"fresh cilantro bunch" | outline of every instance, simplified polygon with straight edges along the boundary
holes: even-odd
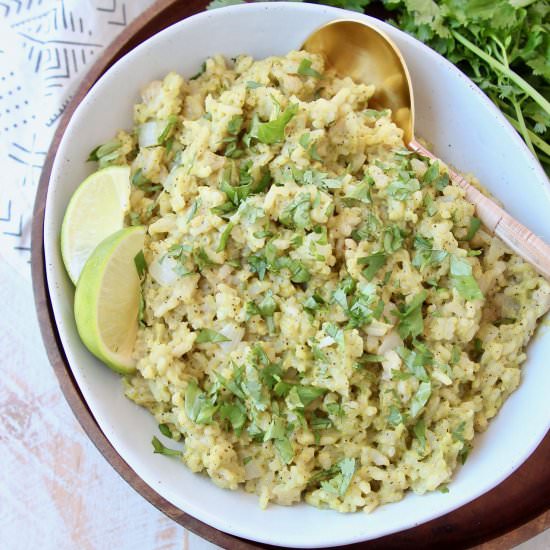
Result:
[[[315,2],[362,12],[369,4],[382,4],[393,16],[395,25],[424,42],[447,58],[467,74],[492,100],[521,135],[532,152],[536,155],[548,174],[550,173],[550,3],[546,0],[380,0],[376,3],[369,0],[320,0]],[[245,3],[245,0],[214,0],[209,4],[208,9]]]
[[[550,6],[546,0],[418,0],[383,0],[385,7],[395,13],[395,23],[403,30],[413,35],[442,54],[464,71],[493,101],[522,136],[530,149],[550,174]]]

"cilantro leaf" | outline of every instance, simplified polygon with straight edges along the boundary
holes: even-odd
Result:
[[[356,469],[356,463],[354,458],[344,458],[337,463],[336,468],[338,469],[331,469],[329,475],[335,471],[340,471],[333,478],[328,481],[321,481],[321,487],[327,492],[335,494],[340,497],[342,497],[346,494]]]
[[[395,310],[394,313],[398,316],[399,320],[397,328],[398,332],[402,339],[409,337],[407,336],[415,337],[423,333],[423,328],[422,305],[427,297],[427,292],[424,290],[419,293],[406,305],[401,308],[401,310]]]
[[[213,421],[213,417],[218,407],[206,395],[200,388],[196,382],[193,380],[188,383],[185,391],[184,400],[184,409],[187,416],[190,420],[198,424],[209,424]]]
[[[216,252],[220,252],[224,250],[225,250],[227,243],[228,240],[232,230],[234,228],[235,224],[234,222],[229,222],[224,229],[220,237],[220,239],[217,249],[216,247]]]
[[[301,61],[297,70],[298,74],[303,76],[307,76],[319,79],[323,77],[319,72],[312,68],[312,60],[305,58],[301,60]]]
[[[162,444],[162,442],[154,435],[151,442],[153,446],[153,452],[156,454],[162,454],[168,456],[183,456],[181,451],[168,448]]]
[[[432,393],[431,382],[427,381],[428,382],[421,382],[417,391],[413,397],[411,401],[410,410],[410,415],[413,419],[418,415],[429,399]]]
[[[290,464],[294,457],[294,450],[292,444],[287,436],[274,441],[274,445],[282,461],[286,464]]]
[[[379,270],[386,264],[387,259],[387,255],[382,252],[378,252],[373,254],[366,257],[362,257],[357,260],[357,263],[361,265],[366,265],[366,267],[362,272],[365,277],[367,281],[371,281]]]
[[[293,104],[288,107],[275,119],[271,121],[263,123],[258,123],[251,133],[252,137],[256,138],[262,143],[270,145],[283,141],[285,128],[290,121],[297,113],[299,108],[298,104]]]
[[[119,150],[122,145],[120,141],[114,139],[109,141],[102,145],[98,146],[91,151],[87,159],[87,162],[94,161],[99,161],[103,166],[114,160],[119,156]]]
[[[311,210],[311,199],[309,193],[302,193],[297,196],[297,198],[286,206],[281,213],[278,220],[285,226],[290,228],[305,229],[311,227],[310,208]]]
[[[413,429],[414,434],[419,443],[422,451],[424,451],[426,446],[426,428],[424,420],[421,417],[415,425]]]
[[[323,323],[323,329],[327,335],[331,337],[340,347],[343,347],[345,343],[343,330],[336,325],[332,323]]]
[[[433,249],[432,240],[421,235],[419,234],[414,236],[413,245],[416,251],[412,261],[413,266],[421,271],[428,266],[439,265],[447,258],[448,254],[446,251]]]
[[[210,329],[201,329],[195,341],[196,344],[209,343],[214,343],[227,342],[231,340],[220,333]]]
[[[399,179],[394,180],[388,187],[387,190],[388,195],[396,200],[403,201],[408,199],[410,195],[420,189],[420,185],[417,179],[411,178],[408,173],[402,172]]]
[[[467,235],[466,236],[466,240],[468,241],[472,240],[475,235],[479,229],[481,225],[481,220],[474,216],[470,219],[470,222]]]
[[[390,406],[390,411],[388,416],[387,419],[390,424],[394,426],[398,426],[400,424],[404,423],[404,417],[403,415],[395,405]]]
[[[166,423],[162,423],[158,425],[159,430],[165,437],[172,438],[172,434],[170,429],[168,425]]]
[[[221,420],[227,420],[231,426],[233,430],[239,434],[247,419],[246,408],[238,399],[235,403],[224,403],[220,406],[219,415]]]
[[[328,390],[326,388],[322,388],[313,386],[295,385],[297,393],[303,406],[306,407],[312,402],[319,397],[325,394]]]
[[[142,279],[147,269],[147,266],[143,251],[141,249],[136,255],[134,258],[134,262],[138,275],[139,278]]]
[[[465,300],[469,301],[479,299],[483,299],[484,297],[479,287],[477,282],[472,274],[472,266],[464,259],[460,258],[455,255],[451,256],[450,264],[451,284]]]

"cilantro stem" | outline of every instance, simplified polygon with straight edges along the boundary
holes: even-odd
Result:
[[[550,102],[547,100],[527,82],[512,70],[478,47],[457,31],[451,30],[453,37],[468,49],[486,62],[491,68],[507,77],[512,81],[528,95],[545,111],[550,115]]]
[[[513,105],[516,113],[519,129],[527,145],[532,153],[536,155],[532,142],[530,138],[528,130],[526,126],[522,111],[520,105],[517,101],[513,101]]]
[[[542,151],[547,155],[550,156],[550,145],[533,132],[527,128],[527,132],[532,143],[536,147]],[[520,123],[515,119],[503,111],[503,114],[516,130],[520,131]]]

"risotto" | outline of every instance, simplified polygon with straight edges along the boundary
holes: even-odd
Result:
[[[550,304],[550,284],[485,230],[459,188],[451,185],[445,167],[408,151],[389,112],[368,108],[374,88],[325,71],[321,57],[296,51],[258,61],[244,55],[230,61],[218,56],[207,60],[199,73],[187,81],[174,72],[147,86],[134,110],[135,127],[93,152],[101,165],[126,164],[132,171],[131,210],[126,223],[148,227],[144,256],[148,268],[142,284],[142,304],[135,352],[136,372],[125,378],[126,396],[153,413],[164,439],[153,438],[154,451],[179,457],[193,472],[205,472],[219,487],[255,492],[264,508],[269,502],[287,505],[302,501],[343,512],[370,511],[381,504],[399,501],[409,489],[417,493],[445,489],[458,465],[466,460],[476,432],[483,431],[519,382],[527,343]]]

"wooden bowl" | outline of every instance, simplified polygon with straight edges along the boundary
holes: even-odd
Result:
[[[180,524],[206,539],[225,548],[269,548],[269,546],[243,540],[215,529],[193,518],[164,499],[140,478],[120,456],[99,428],[76,383],[61,345],[52,311],[45,274],[43,233],[44,211],[52,165],[61,139],[73,112],[95,82],[113,63],[141,42],[168,26],[203,9],[206,4],[205,0],[189,0],[184,3],[174,0],[159,0],[125,29],[111,45],[107,47],[81,83],[60,121],[45,162],[36,197],[32,233],[32,272],[35,301],[42,334],[48,355],[66,399],[83,428],[98,449],[123,478],[138,492],[161,511]],[[550,526],[550,469],[547,464],[550,451],[550,435],[547,435],[534,453],[516,472],[493,490],[451,513],[411,529],[361,544],[370,548],[413,548],[418,547],[467,548],[482,544],[483,548],[510,548],[537,534]]]

